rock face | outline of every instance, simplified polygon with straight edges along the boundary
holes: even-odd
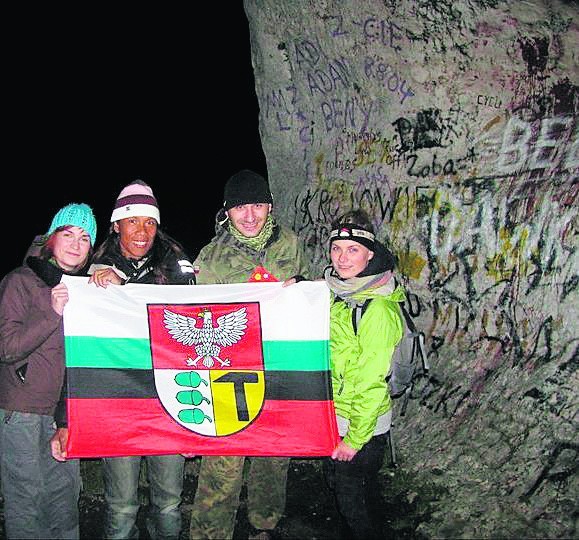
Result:
[[[327,237],[332,219],[353,207],[362,207],[372,215],[380,239],[388,243],[398,256],[400,274],[410,293],[410,307],[418,326],[425,330],[431,371],[416,387],[406,415],[396,421],[399,462],[417,481],[440,488],[431,516],[418,529],[426,537],[571,537],[576,535],[577,497],[577,378],[578,310],[577,201],[579,160],[578,111],[579,5],[569,1],[431,0],[400,1],[396,0],[244,0],[249,25],[261,137],[278,217],[295,228],[310,252],[313,275],[319,276],[327,260]]]

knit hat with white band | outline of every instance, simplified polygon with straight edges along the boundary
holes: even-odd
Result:
[[[349,240],[354,241],[366,247],[372,251],[375,251],[375,236],[372,232],[368,231],[357,225],[347,223],[341,224],[335,229],[330,232],[330,246],[333,241],[340,240]]]
[[[159,208],[152,189],[146,183],[141,180],[136,180],[123,188],[116,200],[115,207],[111,216],[111,222],[130,217],[143,216],[155,218],[157,223],[161,223]]]
[[[120,193],[115,203],[114,209],[112,213],[110,221],[113,222],[130,217],[144,216],[156,219],[157,223],[160,223],[160,214],[158,204],[151,188],[146,183],[141,180],[137,180],[127,185]]]

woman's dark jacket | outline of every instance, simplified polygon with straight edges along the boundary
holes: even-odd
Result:
[[[8,273],[0,283],[0,408],[11,411],[27,412],[44,415],[53,415],[60,396],[63,384],[65,367],[64,358],[64,339],[62,317],[55,312],[51,303],[51,289],[59,283],[63,272],[48,261],[35,257],[27,257],[25,264]]]
[[[158,235],[149,255],[142,260],[137,262],[124,257],[121,253],[118,237],[108,237],[106,246],[95,254],[88,274],[92,274],[96,269],[106,267],[113,267],[123,280],[123,283],[164,284],[195,284],[195,275],[193,271],[193,266],[188,256],[183,252],[178,244],[171,240],[165,233],[162,240]]]

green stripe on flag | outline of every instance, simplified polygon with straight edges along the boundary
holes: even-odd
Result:
[[[138,369],[152,369],[152,362],[149,339],[117,338],[110,337],[104,338],[97,338],[90,336],[65,336],[65,343],[66,363],[67,367],[121,368]]]
[[[65,336],[66,367],[112,368],[133,369],[152,369],[152,362],[150,346],[150,341],[146,339],[81,336]],[[325,340],[314,340],[310,341],[263,341],[264,362],[266,370],[288,371],[323,371],[329,369],[329,342]]]
[[[329,369],[329,341],[320,340],[318,341],[263,341],[264,362],[266,370],[287,371],[324,371]]]

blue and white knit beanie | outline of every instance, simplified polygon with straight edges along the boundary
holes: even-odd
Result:
[[[97,224],[91,208],[86,203],[71,203],[60,209],[53,218],[46,236],[49,236],[57,229],[64,226],[76,226],[85,230],[90,237],[92,246],[95,245],[97,229]]]

